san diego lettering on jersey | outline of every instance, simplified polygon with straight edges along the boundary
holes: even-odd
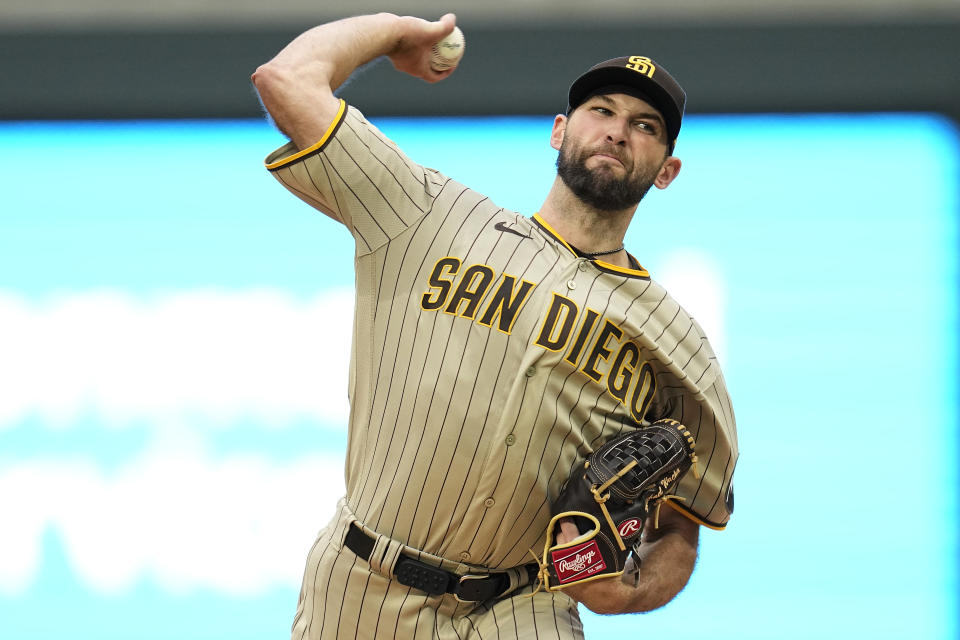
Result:
[[[650,362],[641,359],[642,349],[634,341],[624,338],[624,332],[618,325],[589,307],[582,314],[575,301],[555,292],[534,344],[547,351],[563,353],[566,361],[595,382],[603,386],[639,422],[643,419],[656,393],[656,379]],[[438,311],[470,320],[509,335],[519,314],[536,284],[505,273],[499,273],[486,264],[474,264],[462,269],[462,261],[458,257],[446,256],[436,262],[428,278],[428,289],[421,295],[420,306],[424,311]],[[493,293],[484,301],[491,289]]]

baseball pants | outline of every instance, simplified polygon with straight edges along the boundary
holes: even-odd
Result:
[[[433,595],[399,583],[391,572],[400,553],[459,575],[469,572],[469,567],[409,548],[396,541],[380,536],[357,521],[344,498],[339,501],[335,516],[319,534],[308,556],[302,587],[292,630],[292,640],[394,639],[489,640],[496,639],[583,640],[583,633],[576,603],[562,592],[534,591],[524,570],[511,570],[509,592],[484,602],[464,603],[451,594]],[[345,546],[344,541],[352,523],[376,539],[376,549],[367,562]]]

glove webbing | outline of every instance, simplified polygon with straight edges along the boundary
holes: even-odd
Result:
[[[659,434],[651,434],[650,438],[645,442],[638,443],[633,441],[627,441],[607,452],[603,459],[604,464],[612,468],[624,467],[614,479],[623,477],[624,483],[633,490],[639,490],[649,481],[651,474],[665,467],[670,462],[671,454],[676,454],[663,444],[667,439]],[[639,463],[639,468],[628,475],[623,475]]]

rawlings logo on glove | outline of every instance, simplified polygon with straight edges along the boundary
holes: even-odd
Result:
[[[596,579],[620,576],[627,584],[636,584],[639,560],[636,554],[646,520],[653,512],[655,519],[662,503],[684,472],[696,463],[694,439],[683,425],[674,420],[663,419],[608,441],[587,458],[572,476],[552,506],[555,514],[548,525],[540,573],[541,586],[553,590]],[[560,522],[571,518],[581,534],[573,540],[562,544],[555,543]]]
[[[551,562],[555,569],[558,581],[562,584],[582,580],[606,569],[606,565],[596,542],[592,541],[570,548],[557,549],[551,553]]]

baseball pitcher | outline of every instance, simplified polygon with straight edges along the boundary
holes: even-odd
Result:
[[[295,640],[339,638],[583,638],[577,603],[601,614],[646,611],[665,605],[684,587],[695,565],[699,527],[724,528],[733,509],[732,479],[738,454],[734,414],[716,357],[701,329],[623,246],[624,233],[650,186],[665,189],[678,175],[682,162],[673,154],[684,111],[685,93],[660,64],[641,54],[601,62],[573,80],[565,112],[556,116],[544,141],[558,151],[557,176],[538,213],[512,212],[432,168],[418,165],[336,92],[356,68],[382,55],[398,70],[434,83],[456,72],[454,63],[440,72],[430,65],[434,46],[455,29],[452,13],[435,22],[380,13],[321,25],[299,36],[252,76],[263,105],[289,142],[267,156],[266,168],[291,193],[345,227],[355,242],[356,295],[349,386],[351,408],[346,466],[346,494],[309,553],[292,635]]]

